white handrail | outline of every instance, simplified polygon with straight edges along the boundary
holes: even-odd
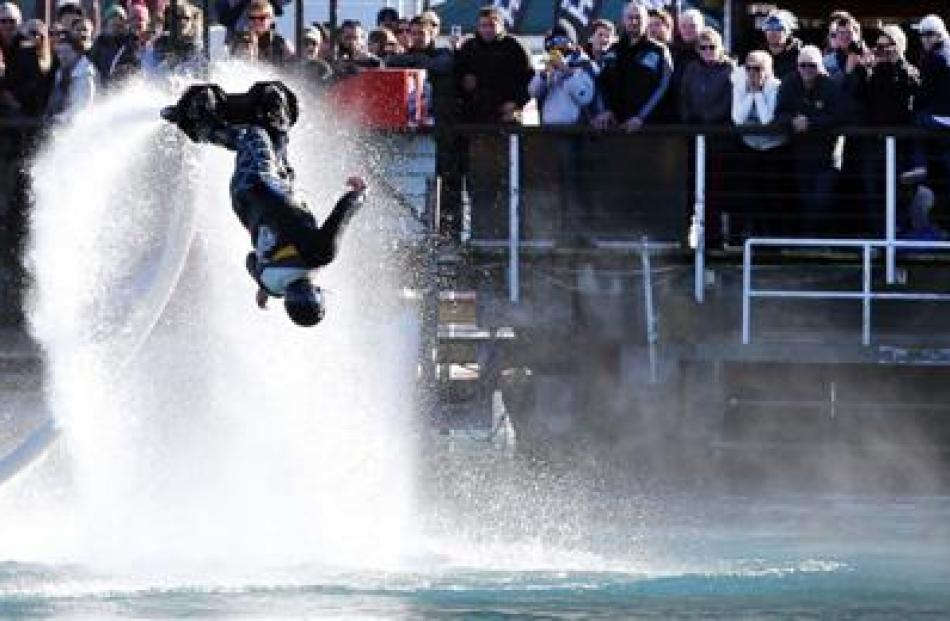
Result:
[[[859,240],[825,239],[759,238],[748,238],[745,243],[743,257],[742,328],[742,344],[751,343],[751,302],[753,298],[833,299],[853,299],[862,301],[862,345],[869,346],[871,339],[871,303],[876,299],[915,301],[950,301],[950,294],[926,292],[874,292],[873,287],[873,268],[871,260],[871,249],[882,248],[893,252],[900,248],[950,250],[950,242],[906,240]],[[754,250],[755,246],[784,247],[854,248],[862,250],[862,286],[860,291],[806,290],[757,290],[752,288],[752,274]]]

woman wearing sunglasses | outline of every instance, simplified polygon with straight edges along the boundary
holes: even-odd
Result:
[[[699,55],[699,60],[690,64],[686,69],[680,89],[679,106],[680,119],[686,124],[707,125],[718,125],[729,124],[731,117],[732,95],[731,77],[736,65],[725,53],[719,33],[712,28],[706,27],[701,31],[697,38],[696,48]]]

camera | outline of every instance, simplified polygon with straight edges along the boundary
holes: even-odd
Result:
[[[847,48],[847,54],[860,55],[862,56],[868,53],[868,48],[862,40],[855,40],[850,43]]]

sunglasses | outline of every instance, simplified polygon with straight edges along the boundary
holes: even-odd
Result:
[[[806,69],[817,69],[818,65],[815,63],[800,63],[799,62],[798,67]]]
[[[746,66],[747,71],[759,72],[763,71],[763,67],[759,66],[750,65]]]
[[[700,45],[696,47],[699,49],[697,50],[704,51],[715,51],[718,47],[714,45]]]
[[[17,20],[13,18],[5,17],[4,18],[0,18],[0,24],[9,25],[13,24],[17,24]]]
[[[249,21],[265,21],[267,20],[271,17],[267,15],[249,15],[248,18]]]

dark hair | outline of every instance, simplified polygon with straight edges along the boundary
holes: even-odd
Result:
[[[611,32],[616,32],[616,26],[611,20],[600,18],[591,21],[591,32],[592,32],[600,28],[608,29]]]
[[[61,5],[56,11],[55,14],[56,21],[60,21],[64,15],[72,13],[78,16],[76,17],[85,17],[85,12],[81,5],[72,2]]]
[[[649,17],[656,17],[660,19],[664,22],[667,27],[672,28],[673,24],[673,19],[670,13],[663,9],[654,9],[649,11]]]
[[[478,19],[487,18],[504,22],[503,15],[500,9],[494,6],[485,6],[480,8],[477,15]]]
[[[377,13],[376,22],[377,26],[382,25],[384,21],[395,21],[399,19],[399,13],[394,7],[382,7]]]

